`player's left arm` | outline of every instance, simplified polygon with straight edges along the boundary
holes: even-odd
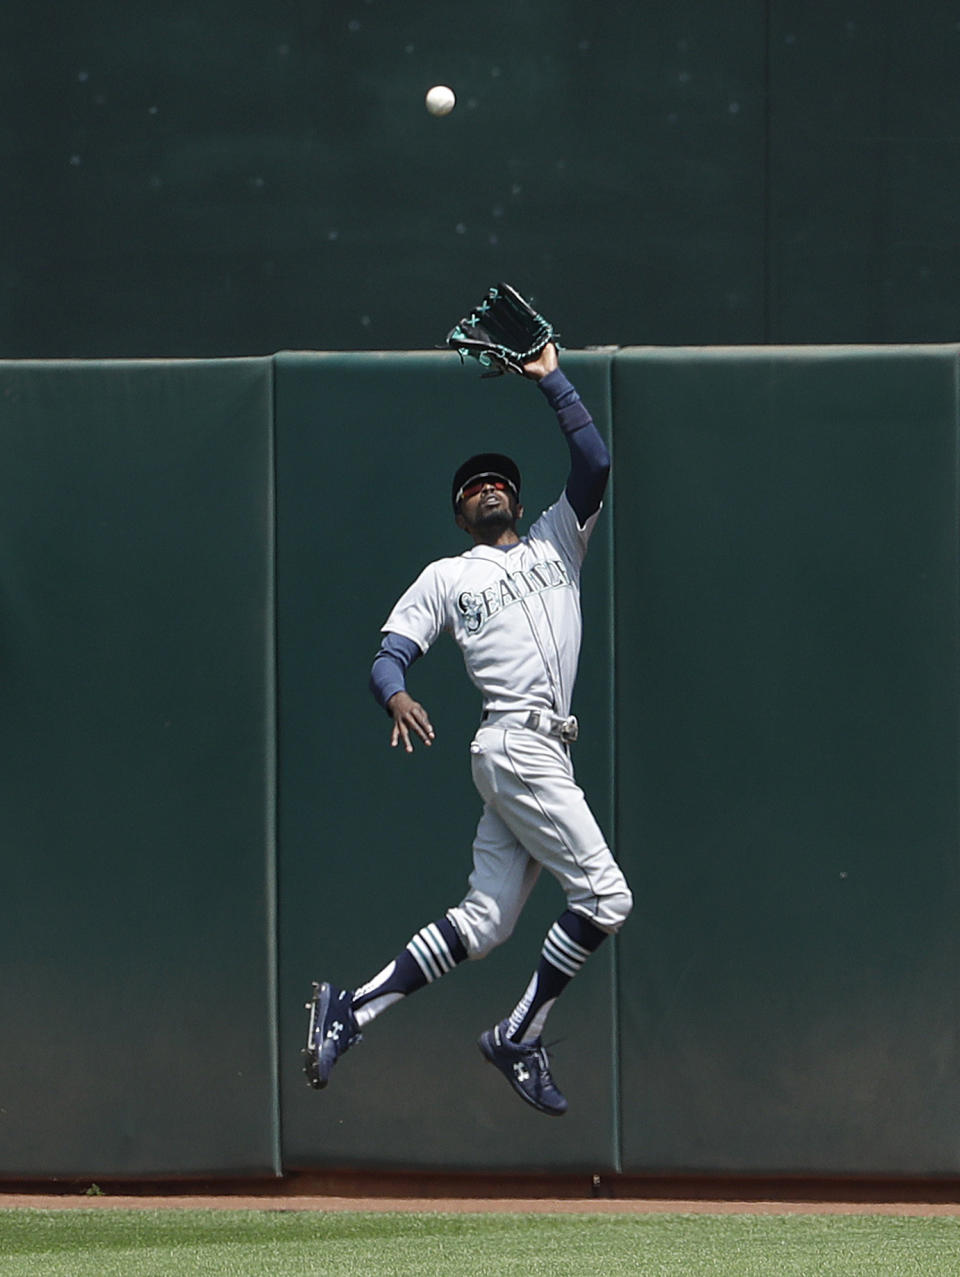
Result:
[[[556,413],[570,451],[571,467],[566,486],[566,494],[581,527],[600,507],[608,479],[611,461],[608,450],[590,414],[575,388],[560,368],[555,346],[549,342],[537,359],[524,366],[527,375],[537,381],[540,389]]]

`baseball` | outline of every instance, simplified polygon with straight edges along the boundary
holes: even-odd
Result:
[[[435,116],[445,116],[453,110],[456,100],[455,94],[448,86],[438,85],[429,89],[425,98],[426,107],[429,113]]]

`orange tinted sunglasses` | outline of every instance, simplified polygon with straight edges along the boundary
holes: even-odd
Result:
[[[497,490],[502,491],[508,490],[511,486],[507,481],[499,478],[486,477],[470,483],[461,489],[458,500],[466,500],[479,494],[485,487],[490,486]]]

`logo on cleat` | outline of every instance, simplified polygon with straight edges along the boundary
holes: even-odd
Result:
[[[531,1076],[529,1071],[523,1063],[518,1060],[513,1066],[513,1071],[518,1081],[522,1083],[528,1080]]]
[[[339,1021],[334,1021],[331,1025],[326,1035],[328,1039],[332,1039],[335,1041],[339,1041],[340,1036],[345,1026]]]

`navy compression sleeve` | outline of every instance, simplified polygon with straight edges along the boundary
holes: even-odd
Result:
[[[369,684],[371,692],[382,708],[387,709],[387,702],[396,692],[406,690],[405,672],[422,653],[418,644],[410,639],[388,631],[383,637],[382,643],[372,664]]]
[[[606,486],[611,462],[608,450],[579,394],[559,367],[537,382],[550,405],[557,414],[559,424],[567,440],[571,458],[571,467],[566,486],[566,493],[581,526],[599,509]]]

